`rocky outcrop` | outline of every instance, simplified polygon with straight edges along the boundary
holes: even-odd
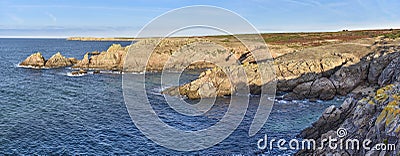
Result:
[[[327,100],[331,99],[336,95],[346,95],[351,92],[360,85],[365,85],[369,82],[375,82],[374,79],[378,80],[379,76],[393,77],[396,73],[381,72],[387,67],[375,67],[374,65],[386,65],[400,54],[400,47],[397,41],[380,40],[378,43],[370,42],[370,47],[363,44],[340,44],[311,48],[296,52],[287,54],[275,59],[273,65],[276,72],[277,84],[277,91],[290,92],[283,97],[288,100],[309,98],[310,99],[318,99]],[[197,93],[203,84],[213,84],[217,91],[216,95],[221,96],[230,95],[235,86],[225,85],[221,85],[215,82],[223,82],[229,84],[226,77],[219,77],[224,69],[214,69],[205,73],[201,73],[202,76],[192,82],[179,87],[174,87],[176,93],[187,96],[190,98],[200,98]],[[260,82],[259,77],[248,77],[252,93],[257,93],[262,84],[253,85],[257,82]],[[169,89],[162,93],[169,94]],[[374,75],[378,76],[375,78],[370,78]],[[257,69],[253,75],[257,75]],[[369,85],[374,85],[378,83],[371,83]],[[252,73],[250,70],[245,73]],[[394,82],[391,79],[388,83]],[[393,64],[391,68],[395,68]]]
[[[100,52],[95,52],[87,53],[85,54],[83,59],[77,62],[73,67],[74,68],[86,69],[89,68],[94,68],[106,70],[122,70],[124,61],[123,59],[124,59],[129,48],[129,46],[125,47],[123,47],[119,44],[112,44],[107,51],[99,53]]]
[[[369,62],[370,61],[364,58],[361,61],[356,64],[351,65],[347,66],[347,65],[343,66],[332,75],[331,74],[330,79],[333,83],[336,88],[338,96],[339,95],[346,95],[349,93],[359,85],[366,80],[368,72]]]
[[[77,76],[78,75],[87,74],[87,71],[80,69],[79,71],[75,71],[71,72],[71,75]]]
[[[162,39],[152,39],[142,40],[132,45],[130,51],[130,55],[126,58],[125,71],[141,72],[145,70],[150,71],[162,71],[163,69],[171,71],[179,71],[187,67],[188,69],[211,68],[216,66],[208,61],[211,61],[215,63],[224,63],[235,57],[239,58],[243,51],[237,52],[233,52],[234,50],[216,44],[206,39],[198,38],[186,38],[180,39],[176,38]],[[232,53],[232,58],[227,58],[230,53]]]
[[[328,100],[333,98],[336,94],[336,89],[332,81],[325,77],[323,77],[313,81],[303,83],[295,87],[292,92],[285,96],[285,99],[289,100],[294,99],[315,98],[315,99]]]
[[[71,60],[67,58],[60,54],[62,53],[59,52],[55,54],[50,58],[50,59],[46,61],[45,66],[45,67],[50,68],[55,68],[71,66],[72,64]]]
[[[74,58],[67,58],[65,57],[59,52],[55,54],[48,60],[45,59],[40,52],[36,52],[38,53],[35,53],[30,56],[21,63],[20,62],[20,66],[24,66],[28,67],[39,68],[45,67],[46,68],[57,68],[70,66],[76,62],[76,59]]]
[[[400,57],[400,53],[395,53],[398,51],[400,51],[400,50],[399,46],[390,45],[386,44],[383,44],[382,46],[375,50],[377,52],[371,56],[372,61],[371,61],[369,70],[368,75],[368,82],[371,83],[377,83],[378,81],[378,79],[385,67],[395,58],[396,58]],[[385,42],[387,41],[382,41]]]
[[[45,65],[46,60],[45,59],[40,52],[36,52],[38,53],[35,53],[31,55],[27,58],[21,63],[20,62],[20,66],[32,67],[39,68],[44,67]]]
[[[172,87],[163,91],[162,93],[172,95],[185,95],[191,99],[205,98],[210,97],[230,95],[233,94],[242,87],[248,87],[261,86],[261,81],[252,81],[255,80],[260,79],[260,75],[256,72],[259,65],[247,63],[242,66],[238,65],[233,66],[233,65],[223,69],[219,68],[214,68],[206,71],[200,74],[199,78],[193,81],[182,86],[176,87]],[[246,72],[247,78],[240,77],[239,70],[243,67],[245,74]],[[235,82],[229,81],[228,75],[230,75],[230,78],[236,80]],[[232,84],[248,84],[248,86],[244,86],[234,85]],[[249,90],[257,90],[254,88]]]
[[[145,70],[150,71],[162,71],[164,67],[168,70],[179,70],[186,67],[195,59],[202,58],[203,60],[190,65],[188,68],[191,69],[205,68],[214,67],[214,65],[207,62],[209,60],[215,60],[219,54],[230,54],[227,50],[222,47],[217,47],[210,45],[210,41],[198,38],[186,38],[182,39],[178,38],[163,39],[156,38],[152,39],[146,39],[140,40],[134,44],[124,47],[118,44],[111,45],[107,51],[101,52],[92,52],[86,53],[82,60],[78,61],[72,68],[88,69],[115,70],[123,71],[142,72]],[[208,53],[205,55],[198,57],[200,53]],[[224,62],[222,57],[216,62]],[[130,54],[127,58],[128,53]]]
[[[301,150],[295,155],[391,155],[396,156],[400,151],[400,84],[396,83],[397,84],[388,85],[377,90],[375,94],[371,96],[367,96],[363,98],[355,96],[347,98],[341,106],[339,107],[332,106],[327,108],[319,119],[311,127],[307,128],[301,132],[300,137],[307,139],[314,139],[316,142],[316,147],[324,147],[315,149]],[[347,148],[343,149],[337,148],[330,148],[327,143],[322,146],[320,141],[323,139],[327,139],[329,138],[339,140],[358,139],[361,143],[368,139],[372,142],[369,144],[370,150],[363,148],[361,144],[358,148]],[[395,145],[395,149],[387,150],[371,150],[375,144],[384,144],[387,148],[390,145]],[[337,142],[337,147],[345,147],[345,145],[338,145],[341,143]],[[339,133],[338,129],[345,133]]]
[[[383,86],[397,82],[400,82],[400,58],[396,58],[391,61],[391,62],[382,72],[380,76],[379,75],[378,84],[381,86]]]

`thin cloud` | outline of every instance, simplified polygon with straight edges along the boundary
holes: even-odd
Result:
[[[52,13],[46,12],[45,12],[48,17],[54,22],[58,21],[57,20],[56,15],[55,17]]]
[[[13,21],[19,24],[25,23],[23,22],[25,21],[21,18],[13,14],[7,14],[8,17]]]
[[[82,6],[64,5],[11,5],[7,7],[14,8],[60,8],[79,9],[86,9],[105,10],[115,10],[134,11],[162,11],[171,8],[154,8],[156,7],[148,8],[144,8],[126,7],[115,7],[97,6]]]
[[[291,0],[284,0],[284,1],[295,4],[300,5],[307,6],[316,7],[314,6],[319,6],[320,4],[319,2],[313,1],[305,1]]]

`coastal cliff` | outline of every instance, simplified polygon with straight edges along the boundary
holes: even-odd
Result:
[[[165,89],[162,93],[172,95],[183,95],[193,99],[200,98],[199,90],[210,92],[207,88],[215,88],[217,94],[207,94],[211,96],[223,96],[235,94],[235,87],[226,76],[226,72],[234,73],[243,67],[248,77],[246,82],[252,94],[259,94],[262,87],[273,81],[277,83],[277,91],[288,93],[283,97],[287,100],[304,99],[317,100],[315,99],[328,100],[338,95],[346,95],[353,92],[367,92],[376,87],[380,76],[384,69],[394,59],[400,56],[399,39],[391,38],[390,35],[375,37],[368,37],[388,33],[399,33],[392,30],[383,30],[381,31],[363,31],[332,33],[277,34],[272,36],[264,33],[263,38],[269,44],[269,51],[273,57],[273,61],[269,61],[259,64],[254,63],[253,51],[232,36],[197,37],[177,38],[155,38],[141,39],[131,45],[124,47],[118,44],[113,44],[105,51],[100,52],[96,51],[86,53],[82,60],[57,56],[46,61],[40,53],[34,54],[21,63],[21,66],[45,67],[50,68],[70,66],[75,70],[81,70],[83,74],[87,70],[94,70],[96,74],[101,70],[107,70],[123,72],[163,71],[161,70],[178,71],[185,69],[208,69],[201,73],[198,79],[186,84]],[[263,82],[259,79],[263,76],[257,69],[261,66],[269,66],[273,69],[274,77]],[[217,67],[216,64],[228,64],[223,67]],[[237,60],[238,64],[229,64],[227,63]],[[196,60],[192,58],[202,58],[203,61]],[[135,56],[127,57],[129,53]],[[216,61],[211,63],[210,59]],[[395,73],[384,73],[390,75]]]
[[[316,141],[315,149],[300,150],[296,155],[372,155],[390,155],[397,156],[400,151],[400,85],[398,80],[394,81],[384,78],[384,81],[389,81],[393,83],[380,88],[374,93],[365,97],[355,95],[351,96],[345,100],[343,104],[339,107],[332,106],[327,108],[319,119],[309,127],[302,131],[299,136],[306,139],[312,139]],[[328,147],[328,144],[321,144],[321,139],[328,139],[333,140],[341,140],[356,139],[362,143],[366,140],[370,141],[369,145],[366,148],[361,145],[353,146],[350,148],[341,149]],[[340,142],[336,142],[337,147],[345,147],[345,141],[339,146]],[[382,145],[379,150],[376,145]],[[400,63],[397,58],[396,64]],[[345,133],[338,133],[340,130]],[[396,68],[395,70],[400,70],[400,68]]]
[[[399,40],[383,38],[376,38],[374,39],[368,39],[358,40],[351,43],[343,43],[317,47],[308,48],[301,51],[286,54],[276,58],[271,66],[275,67],[277,86],[277,91],[289,92],[283,97],[288,100],[309,98],[310,99],[318,99],[327,100],[331,99],[336,95],[346,95],[352,92],[360,92],[365,88],[375,87],[378,83],[379,76],[392,60],[400,56],[400,49]],[[163,93],[173,95],[184,95],[192,99],[200,98],[199,91],[204,84],[211,84],[216,87],[217,92],[217,96],[233,95],[233,89],[226,76],[220,76],[225,74],[226,69],[221,69],[216,68],[201,73],[198,79],[178,87],[174,87],[164,90]],[[257,64],[242,64],[248,76],[248,82],[251,92],[257,94],[260,87],[266,84],[259,84],[260,78],[256,70]],[[238,70],[238,68],[233,68],[232,70]]]

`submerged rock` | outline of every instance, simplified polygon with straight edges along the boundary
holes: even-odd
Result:
[[[87,74],[87,71],[80,69],[82,70],[76,71],[74,71],[70,74],[74,75],[78,75]]]
[[[46,61],[45,66],[46,67],[51,68],[55,68],[71,66],[72,64],[72,62],[67,58],[60,54],[62,53],[59,52],[55,54],[50,58],[50,59]]]
[[[21,63],[20,62],[20,66],[33,67],[39,68],[44,67],[46,62],[45,59],[40,52],[36,52],[38,53],[35,53],[31,55],[27,58]]]

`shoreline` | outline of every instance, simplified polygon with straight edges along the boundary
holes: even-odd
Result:
[[[400,127],[399,123],[400,113],[400,96],[399,92],[400,84],[400,33],[397,31],[387,34],[373,32],[366,36],[363,31],[355,33],[346,31],[336,33],[334,37],[329,33],[318,36],[302,36],[298,34],[285,34],[281,36],[262,36],[271,43],[270,52],[273,56],[273,61],[256,64],[252,54],[230,36],[183,38],[167,38],[163,40],[159,38],[142,39],[135,43],[124,47],[118,44],[114,44],[105,51],[86,52],[82,60],[77,60],[73,58],[67,58],[58,53],[47,60],[38,52],[27,58],[23,63],[33,67],[51,67],[70,66],[70,70],[78,70],[77,75],[69,74],[73,76],[81,76],[91,69],[98,70],[129,72],[148,70],[146,72],[164,70],[164,65],[174,52],[182,52],[185,58],[194,57],[193,52],[199,53],[205,50],[208,54],[203,57],[209,59],[217,58],[220,53],[225,54],[230,53],[229,57],[224,57],[219,63],[227,62],[231,55],[239,59],[239,65],[228,65],[229,72],[236,72],[241,65],[245,70],[247,76],[251,75],[246,82],[250,87],[250,92],[256,96],[260,92],[260,88],[267,86],[269,82],[264,84],[259,82],[261,72],[255,70],[258,66],[269,65],[276,69],[277,80],[277,91],[286,93],[281,100],[287,101],[302,100],[306,99],[311,102],[321,100],[325,101],[342,96],[347,97],[340,107],[333,106],[326,108],[321,117],[309,127],[305,129],[298,135],[302,138],[320,140],[328,136],[336,137],[334,133],[336,129],[344,127],[352,133],[351,137],[368,138],[373,134],[380,134],[370,139],[375,143],[380,143],[385,140],[390,143],[396,143],[392,141],[400,138]],[[205,63],[193,64],[193,68],[186,68],[184,58],[172,61],[173,66],[167,69],[173,71],[184,67],[188,70],[210,68],[200,73],[198,78],[180,86],[172,87],[165,89],[160,93],[175,96],[183,95],[191,99],[199,99],[200,93],[206,91],[206,95],[221,97],[232,95],[236,92],[230,88],[238,87],[229,83],[228,79],[224,74],[224,68],[212,67]],[[369,152],[364,150],[341,151],[325,149],[321,150],[304,150],[298,151],[297,155],[308,154],[371,154],[376,155],[376,151]],[[214,49],[209,45],[214,42],[229,50]],[[130,58],[125,56],[131,49],[141,52]],[[212,94],[213,90],[207,85],[216,86],[216,93]],[[130,62],[134,66],[125,66],[125,62]],[[153,52],[151,57],[147,59],[148,52]],[[148,60],[147,64],[142,64],[144,58]],[[158,45],[154,50],[148,48]],[[397,143],[397,152],[399,150],[400,144]],[[383,154],[389,153],[392,151],[384,151]]]
[[[275,36],[296,35],[318,35],[331,34],[352,33],[356,34],[357,33],[378,33],[382,34],[387,33],[396,32],[400,31],[400,29],[367,29],[363,30],[351,30],[331,31],[327,31],[305,32],[281,32],[273,33],[275,32],[269,33],[260,33],[261,36],[270,36],[274,37]],[[122,37],[93,37],[73,36],[71,37],[63,37],[63,39],[74,41],[131,41],[147,39],[154,38],[161,38],[159,37],[148,37],[144,38]],[[256,35],[254,34],[235,34],[233,35],[215,35],[193,36],[184,36],[168,37],[171,38],[213,38],[232,37],[238,35]]]

